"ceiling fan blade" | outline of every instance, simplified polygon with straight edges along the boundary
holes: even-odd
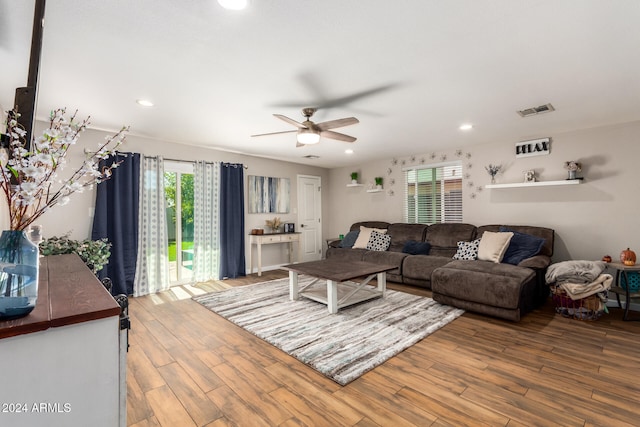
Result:
[[[288,123],[301,129],[307,129],[307,127],[301,123],[298,122],[283,115],[279,114],[272,114],[276,117]]]
[[[342,141],[351,143],[356,141],[356,138],[348,135],[332,131],[321,131],[320,134],[323,137]]]
[[[304,83],[311,88],[316,101],[312,102],[308,102],[304,104],[297,102],[286,101],[270,105],[271,107],[282,108],[301,108],[311,105],[320,110],[344,106],[348,105],[363,98],[376,95],[396,88],[401,85],[398,83],[392,83],[371,88],[354,93],[341,97],[332,98],[328,99],[320,93],[321,89],[320,87],[314,79],[305,78]]]
[[[398,85],[396,84],[388,84],[365,90],[348,95],[347,96],[329,99],[319,103],[318,108],[324,109],[329,108],[337,107],[347,105],[359,99],[375,95],[392,89]]]
[[[325,130],[337,128],[359,123],[358,119],[354,117],[348,117],[350,118],[345,118],[327,121],[315,124],[321,130]]]
[[[290,133],[295,133],[299,131],[295,130],[290,130],[288,131],[284,131],[268,133],[258,134],[251,135],[251,137],[256,137],[274,135]]]

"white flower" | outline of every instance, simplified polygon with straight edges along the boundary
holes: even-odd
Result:
[[[43,175],[43,171],[39,168],[33,165],[29,165],[23,168],[22,167],[22,172],[26,178],[31,179],[37,180],[38,179]]]
[[[41,154],[36,154],[31,157],[31,160],[35,163],[39,163],[46,166],[52,166],[53,164],[53,159],[51,155],[43,154],[45,153],[39,153]]]
[[[99,160],[108,158],[117,153],[117,149],[124,141],[128,128],[124,127],[118,132],[110,137],[98,147],[99,156],[93,155],[89,156],[80,168],[63,180],[59,180],[57,171],[62,169],[67,162],[66,156],[70,147],[78,142],[79,134],[84,131],[89,123],[88,118],[77,123],[74,114],[67,120],[64,109],[56,109],[50,113],[49,125],[40,136],[34,138],[30,152],[24,148],[24,139],[26,132],[21,128],[16,119],[20,115],[15,111],[8,115],[7,128],[10,155],[8,160],[3,160],[0,169],[0,189],[5,195],[9,211],[10,226],[12,230],[23,230],[50,208],[58,204],[65,205],[69,200],[69,195],[83,191],[85,187],[92,188],[93,184],[104,181],[111,176],[111,169],[117,166],[117,162],[101,171],[98,165]]]
[[[19,187],[21,191],[25,194],[32,195],[38,189],[38,185],[36,183],[32,182],[22,182]]]

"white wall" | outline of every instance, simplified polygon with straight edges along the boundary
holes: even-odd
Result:
[[[554,261],[569,259],[599,259],[607,253],[616,259],[623,248],[630,247],[640,252],[640,226],[636,223],[640,208],[640,182],[637,165],[640,158],[640,121],[613,126],[582,130],[553,135],[534,135],[523,140],[552,137],[550,155],[515,159],[515,141],[502,141],[432,153],[420,153],[418,148],[415,156],[366,164],[357,167],[334,169],[330,171],[331,219],[325,231],[328,236],[336,236],[347,231],[351,223],[363,220],[403,221],[403,180],[401,171],[403,167],[423,163],[427,164],[462,159],[464,180],[463,200],[464,221],[477,225],[496,223],[545,226],[556,230],[556,239]],[[505,172],[496,178],[499,183],[523,182],[523,170],[535,169],[540,181],[563,180],[568,176],[562,165],[569,160],[581,161],[584,170],[577,175],[585,178],[581,185],[506,189],[484,189],[491,179],[483,167],[489,164],[502,164]],[[385,190],[393,190],[394,194],[382,193],[367,194],[364,188],[355,189],[346,187],[350,171],[359,171],[366,183],[380,175],[385,177]],[[388,182],[392,177],[396,182],[392,187]]]

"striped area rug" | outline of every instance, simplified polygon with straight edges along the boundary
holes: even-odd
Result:
[[[326,305],[303,298],[297,301],[289,301],[288,277],[211,293],[193,298],[197,302],[317,370],[340,385],[345,385],[462,315],[463,310],[440,304],[429,298],[388,290],[384,297],[342,309],[336,314],[329,314]],[[301,286],[313,279],[308,276],[301,275],[298,280]],[[315,286],[327,287],[325,281],[319,281]]]

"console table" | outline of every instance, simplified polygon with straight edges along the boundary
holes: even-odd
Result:
[[[254,234],[249,234],[249,241],[250,245],[249,250],[249,255],[250,273],[253,274],[253,246],[255,245],[257,249],[257,268],[258,276],[262,276],[262,245],[269,244],[289,244],[289,263],[293,263],[293,243],[297,241],[298,247],[298,252],[300,249],[300,232],[294,232],[292,233],[270,233],[258,235]]]
[[[126,408],[120,408],[122,392],[126,398],[126,386],[121,391],[120,372],[127,366],[121,367],[120,334],[119,316],[121,309],[112,296],[76,254],[43,257],[40,262],[38,296],[35,309],[25,317],[0,322],[0,360],[4,360],[0,393],[0,403],[4,405],[0,414],[0,425],[23,426],[45,425],[50,426],[126,426]]]

